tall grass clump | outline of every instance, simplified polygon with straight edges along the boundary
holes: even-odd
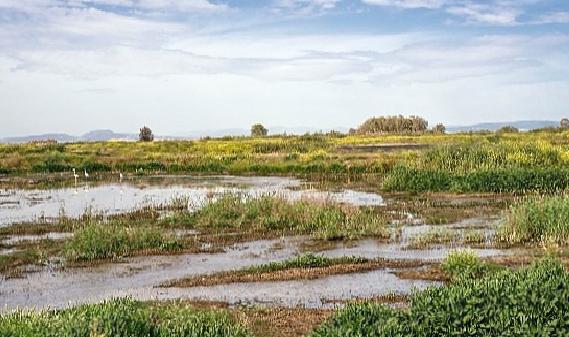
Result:
[[[311,337],[357,337],[361,336],[374,337],[388,337],[397,336],[406,337],[481,336],[565,336],[569,334],[569,276],[559,261],[547,258],[527,268],[516,271],[506,270],[491,274],[483,279],[465,279],[447,286],[430,288],[412,296],[410,308],[401,310],[388,308],[380,304],[370,303],[354,303],[341,310],[332,318],[312,333]]]
[[[480,192],[515,193],[538,192],[551,194],[569,188],[569,170],[565,168],[506,168],[480,169],[464,173],[457,173],[446,171],[442,169],[423,169],[398,165],[389,174],[383,183],[383,189],[388,191],[431,192],[447,191],[456,192]]]
[[[220,311],[201,311],[182,304],[173,304],[154,306],[126,298],[111,300],[100,304],[90,305],[84,305],[70,309],[55,311],[29,312],[19,312],[0,316],[0,336],[7,337],[123,337],[246,337],[251,336],[246,330],[237,324],[227,313]]]
[[[482,261],[474,251],[470,250],[457,250],[451,252],[443,262],[441,266],[443,270],[453,280],[459,280],[465,278],[480,278],[493,271],[497,271],[499,267]]]
[[[500,230],[500,236],[502,239],[512,243],[552,243],[565,244],[569,243],[569,196],[564,195],[562,196],[545,196],[529,198],[519,203],[512,205],[508,213],[505,221]]]
[[[436,146],[419,155],[416,159],[409,161],[400,161],[390,173],[383,185],[386,190],[422,192],[427,191],[488,192],[506,192],[523,193],[529,191],[535,191],[550,193],[569,188],[569,156],[563,147],[544,141],[531,142],[525,141],[521,138],[514,141],[506,141],[494,143],[479,142]]]
[[[533,142],[528,142],[520,139],[515,141],[506,141],[498,143],[481,143],[444,145],[432,148],[423,154],[420,158],[419,167],[424,169],[441,170],[456,173],[465,173],[480,170],[492,170],[498,168],[510,168],[561,167],[567,163],[567,158],[565,158],[563,148],[559,146],[555,146],[543,141]]]
[[[161,229],[149,227],[129,227],[113,224],[90,224],[77,230],[71,240],[67,242],[64,248],[64,254],[68,260],[77,261],[86,261],[100,259],[117,258],[130,255],[137,251],[152,250],[172,250],[181,248],[182,244],[178,242],[172,237],[163,233]]]
[[[199,228],[234,229],[266,232],[271,231],[287,232],[295,234],[307,234],[326,239],[351,239],[364,236],[389,236],[385,219],[378,213],[369,208],[362,208],[337,204],[325,201],[321,203],[301,200],[291,201],[283,197],[270,195],[254,196],[249,196],[237,193],[228,193],[209,201],[199,210],[189,215],[186,220],[191,225]]]

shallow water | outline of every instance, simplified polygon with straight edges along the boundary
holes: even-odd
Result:
[[[212,193],[235,192],[239,191],[253,195],[266,194],[278,194],[293,200],[303,198],[329,199],[333,201],[358,205],[379,205],[383,203],[382,197],[376,194],[351,190],[337,191],[323,191],[311,189],[301,189],[301,181],[292,178],[280,177],[245,177],[223,176],[206,177],[180,176],[164,177],[138,177],[120,182],[82,182],[75,184],[72,180],[63,186],[50,189],[9,189],[0,192],[0,226],[5,226],[13,223],[31,221],[40,218],[52,219],[64,214],[69,217],[78,217],[88,211],[115,214],[139,208],[148,205],[158,205],[171,202],[173,198],[184,197],[189,198],[190,204],[199,206]]]
[[[472,248],[467,245],[458,245],[455,247],[442,245],[437,247],[424,249],[405,249],[406,245],[399,243],[388,243],[372,240],[363,240],[353,243],[338,243],[336,247],[332,249],[324,251],[320,254],[330,257],[355,256],[370,258],[401,259],[413,259],[434,262],[442,260],[447,257],[449,253],[456,249],[469,249],[477,253],[478,256],[483,257],[510,255],[521,253],[521,251],[515,250],[509,250]]]
[[[44,268],[38,272],[25,274],[23,279],[0,280],[0,309],[9,310],[19,307],[34,308],[58,308],[81,303],[92,303],[117,296],[130,296],[143,300],[182,298],[186,299],[227,301],[231,304],[263,304],[292,306],[321,307],[334,300],[343,300],[355,297],[368,297],[392,293],[409,294],[414,287],[421,288],[439,283],[398,279],[386,269],[346,275],[332,275],[321,279],[279,282],[240,283],[210,287],[186,288],[161,288],[156,286],[172,280],[187,277],[237,269],[247,266],[262,264],[286,259],[300,254],[302,243],[308,238],[300,237],[287,238],[279,240],[269,240],[235,244],[221,253],[141,257],[127,259],[124,263],[106,264],[85,268],[70,268],[63,270]],[[333,249],[319,253],[326,256],[357,256],[407,259],[440,260],[449,253],[450,249],[430,249],[418,251],[403,250],[402,244],[382,243],[370,240],[364,240],[348,245],[339,244]],[[515,254],[515,251],[504,251],[489,249],[476,250],[482,256]]]
[[[344,301],[356,298],[370,298],[374,296],[390,294],[410,294],[413,289],[423,289],[427,287],[440,285],[440,282],[435,282],[416,280],[401,280],[387,269],[382,269],[369,272],[337,275],[333,275],[318,279],[270,282],[238,283],[208,287],[198,287],[186,289],[176,288],[164,288],[154,294],[154,298],[159,300],[180,298],[184,299],[214,301],[221,301],[233,305],[256,305],[315,308],[325,308],[334,306],[333,302]]]

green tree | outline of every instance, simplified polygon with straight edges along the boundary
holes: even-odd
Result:
[[[432,130],[433,133],[436,134],[445,134],[446,132],[446,128],[442,123],[438,123]]]
[[[144,127],[140,129],[139,137],[139,141],[146,142],[151,142],[154,140],[154,136],[151,129],[145,126]]]
[[[506,126],[502,127],[495,132],[498,134],[503,134],[514,133],[518,133],[519,131],[518,129],[512,126]]]
[[[268,133],[268,129],[265,128],[262,124],[258,123],[255,123],[251,128],[251,136],[255,137],[259,137],[266,136]]]
[[[422,134],[427,131],[428,123],[424,118],[412,115],[408,117],[404,117],[402,114],[397,116],[386,116],[374,117],[367,120],[356,130],[356,133],[361,134]]]

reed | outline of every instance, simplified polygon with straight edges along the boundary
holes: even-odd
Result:
[[[560,196],[549,196],[529,197],[522,201],[511,206],[505,221],[500,229],[499,236],[505,241],[512,243],[524,243],[545,244],[550,243],[565,244],[569,243],[569,196],[564,195]]]

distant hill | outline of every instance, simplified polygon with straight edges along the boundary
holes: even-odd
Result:
[[[129,140],[138,140],[138,134],[127,134],[115,133],[111,130],[95,130],[87,133],[79,137],[78,141],[106,141],[114,139]]]
[[[457,132],[485,130],[489,130],[494,131],[501,128],[505,126],[512,126],[521,130],[530,130],[548,127],[555,127],[559,126],[560,121],[536,120],[528,120],[524,121],[495,122],[489,122],[476,124],[468,126],[451,126],[447,127],[447,132]]]
[[[123,134],[115,133],[111,130],[93,130],[81,136],[75,136],[67,134],[46,134],[15,137],[9,137],[0,139],[0,142],[5,143],[22,143],[34,141],[39,141],[54,140],[60,142],[68,142],[91,141],[106,141],[115,139],[126,140],[134,140],[138,139],[138,134]]]

